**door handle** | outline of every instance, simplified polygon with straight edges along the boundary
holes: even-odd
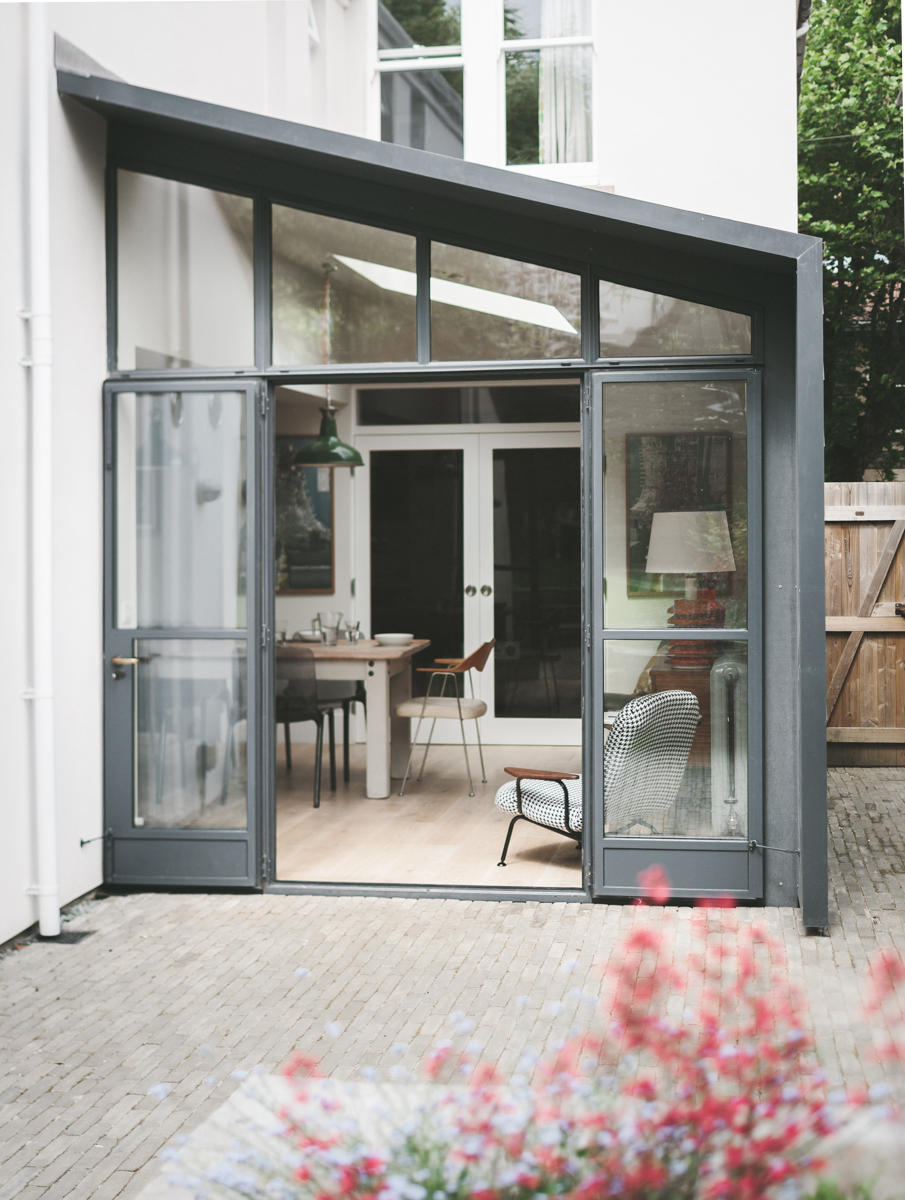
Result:
[[[120,667],[127,665],[133,665],[145,661],[149,661],[145,658],[133,657],[125,657],[118,655],[116,655],[111,658],[111,663],[113,666]]]
[[[492,589],[489,585],[485,585],[481,587],[481,595],[486,597],[492,594]]]
[[[471,585],[465,586],[465,595],[471,597],[475,596],[477,592],[476,586]]]

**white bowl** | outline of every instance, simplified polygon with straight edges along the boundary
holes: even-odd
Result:
[[[413,640],[413,635],[409,633],[389,633],[385,634],[375,634],[374,637],[378,644],[384,647],[401,647],[410,644]]]
[[[315,630],[296,631],[289,639],[289,641],[302,642],[315,642],[319,643],[322,641],[320,633]]]

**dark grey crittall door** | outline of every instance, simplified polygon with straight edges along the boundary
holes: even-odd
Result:
[[[256,597],[256,385],[191,382],[177,385],[107,385],[105,408],[107,420],[105,710],[106,877],[113,883],[252,885],[258,882],[256,727],[260,636]]]
[[[761,856],[750,852],[748,840],[762,838],[761,761],[761,627],[759,373],[751,369],[605,371],[594,375],[586,421],[587,595],[588,624],[584,762],[590,779],[588,816],[593,892],[601,896],[638,894],[638,872],[657,863],[665,868],[676,896],[732,895],[741,898],[762,895]]]

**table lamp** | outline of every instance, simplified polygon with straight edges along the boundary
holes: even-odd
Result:
[[[697,575],[736,571],[725,511],[695,511],[691,512],[659,512],[653,514],[648,554],[645,571],[652,574],[679,574],[685,576],[685,598],[676,600],[669,610],[671,627],[693,629],[722,628],[725,618],[725,609],[715,598],[713,588],[698,588]],[[711,641],[670,641],[667,660],[672,667],[710,667],[719,647]]]

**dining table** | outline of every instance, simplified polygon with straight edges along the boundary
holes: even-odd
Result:
[[[429,639],[415,639],[403,646],[382,646],[374,639],[362,639],[357,642],[339,641],[334,645],[286,642],[276,645],[276,659],[292,657],[302,647],[314,655],[317,681],[364,681],[367,713],[366,756],[366,797],[375,799],[386,798],[391,794],[391,778],[403,779],[411,747],[411,719],[393,716],[395,708],[412,694],[412,657],[432,644]]]

